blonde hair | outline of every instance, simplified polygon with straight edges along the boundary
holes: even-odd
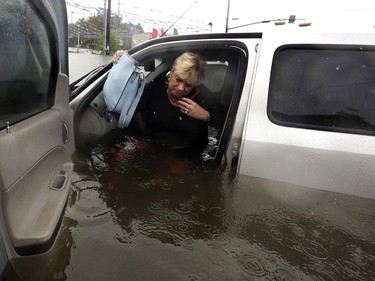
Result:
[[[191,84],[195,86],[199,85],[204,78],[206,73],[207,64],[204,58],[198,54],[190,52],[185,52],[176,58],[172,66],[171,71],[174,71],[176,75],[183,79],[189,79]]]

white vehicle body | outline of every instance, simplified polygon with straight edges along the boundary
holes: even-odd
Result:
[[[301,128],[282,126],[271,122],[267,112],[268,93],[269,91],[274,54],[279,47],[286,45],[297,45],[302,46],[317,45],[321,47],[328,46],[335,46],[339,49],[348,46],[375,46],[375,40],[373,34],[343,34],[307,33],[303,30],[299,32],[277,32],[269,34],[263,34],[258,50],[257,61],[255,67],[255,73],[248,73],[246,79],[249,85],[249,100],[247,108],[244,129],[242,136],[241,154],[238,174],[262,178],[352,195],[375,199],[375,140],[374,135],[364,135],[347,132],[325,131],[317,129]],[[374,91],[366,102],[373,112],[372,119],[374,119],[375,101]],[[249,65],[248,70],[255,66]],[[372,88],[375,92],[375,83]],[[336,65],[339,71],[340,65]]]

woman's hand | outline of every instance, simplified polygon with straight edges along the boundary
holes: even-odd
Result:
[[[122,55],[123,55],[124,51],[125,50],[117,50],[115,54],[113,55],[112,59],[112,63],[115,64],[116,64]]]
[[[195,102],[189,98],[183,97],[182,99],[178,101],[179,107],[181,112],[182,112],[186,115],[199,120],[206,122],[210,121],[210,113]]]

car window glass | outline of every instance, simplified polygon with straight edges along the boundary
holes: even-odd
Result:
[[[163,59],[161,58],[156,58],[152,60],[151,63],[152,64],[154,69],[155,69],[163,63]],[[152,68],[150,71],[147,66],[146,68],[144,64],[140,64],[139,66],[145,75],[146,76],[152,72]]]
[[[206,75],[202,82],[211,92],[216,93],[217,93],[222,90],[227,72],[227,70],[229,63],[225,61],[211,61],[207,60],[207,70]]]
[[[359,47],[336,48],[332,46],[328,48],[308,47],[294,47],[279,49],[275,55],[273,65],[269,96],[268,113],[271,121],[281,125],[324,130],[329,130],[362,134],[375,134],[375,113],[374,109],[375,99],[375,50]]]
[[[52,104],[53,98],[52,93],[48,94],[48,88],[50,84],[51,74],[51,58],[50,47],[47,32],[40,17],[28,2],[24,0],[2,0],[0,3],[0,58],[1,62],[0,75],[0,125],[3,129],[7,121],[8,123],[13,124],[33,115],[49,108]]]

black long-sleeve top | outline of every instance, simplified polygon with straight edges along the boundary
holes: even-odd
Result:
[[[137,114],[141,115],[146,129],[150,136],[152,141],[160,144],[173,150],[183,150],[188,149],[196,152],[200,152],[207,146],[208,132],[208,126],[215,126],[220,132],[221,126],[221,117],[216,115],[221,113],[218,107],[217,101],[208,88],[203,85],[198,86],[199,94],[193,97],[189,94],[185,97],[190,98],[210,113],[210,122],[198,120],[188,116],[181,112],[179,107],[173,106],[170,101],[167,94],[167,86],[165,81],[154,84],[146,88],[144,92],[137,108]]]

